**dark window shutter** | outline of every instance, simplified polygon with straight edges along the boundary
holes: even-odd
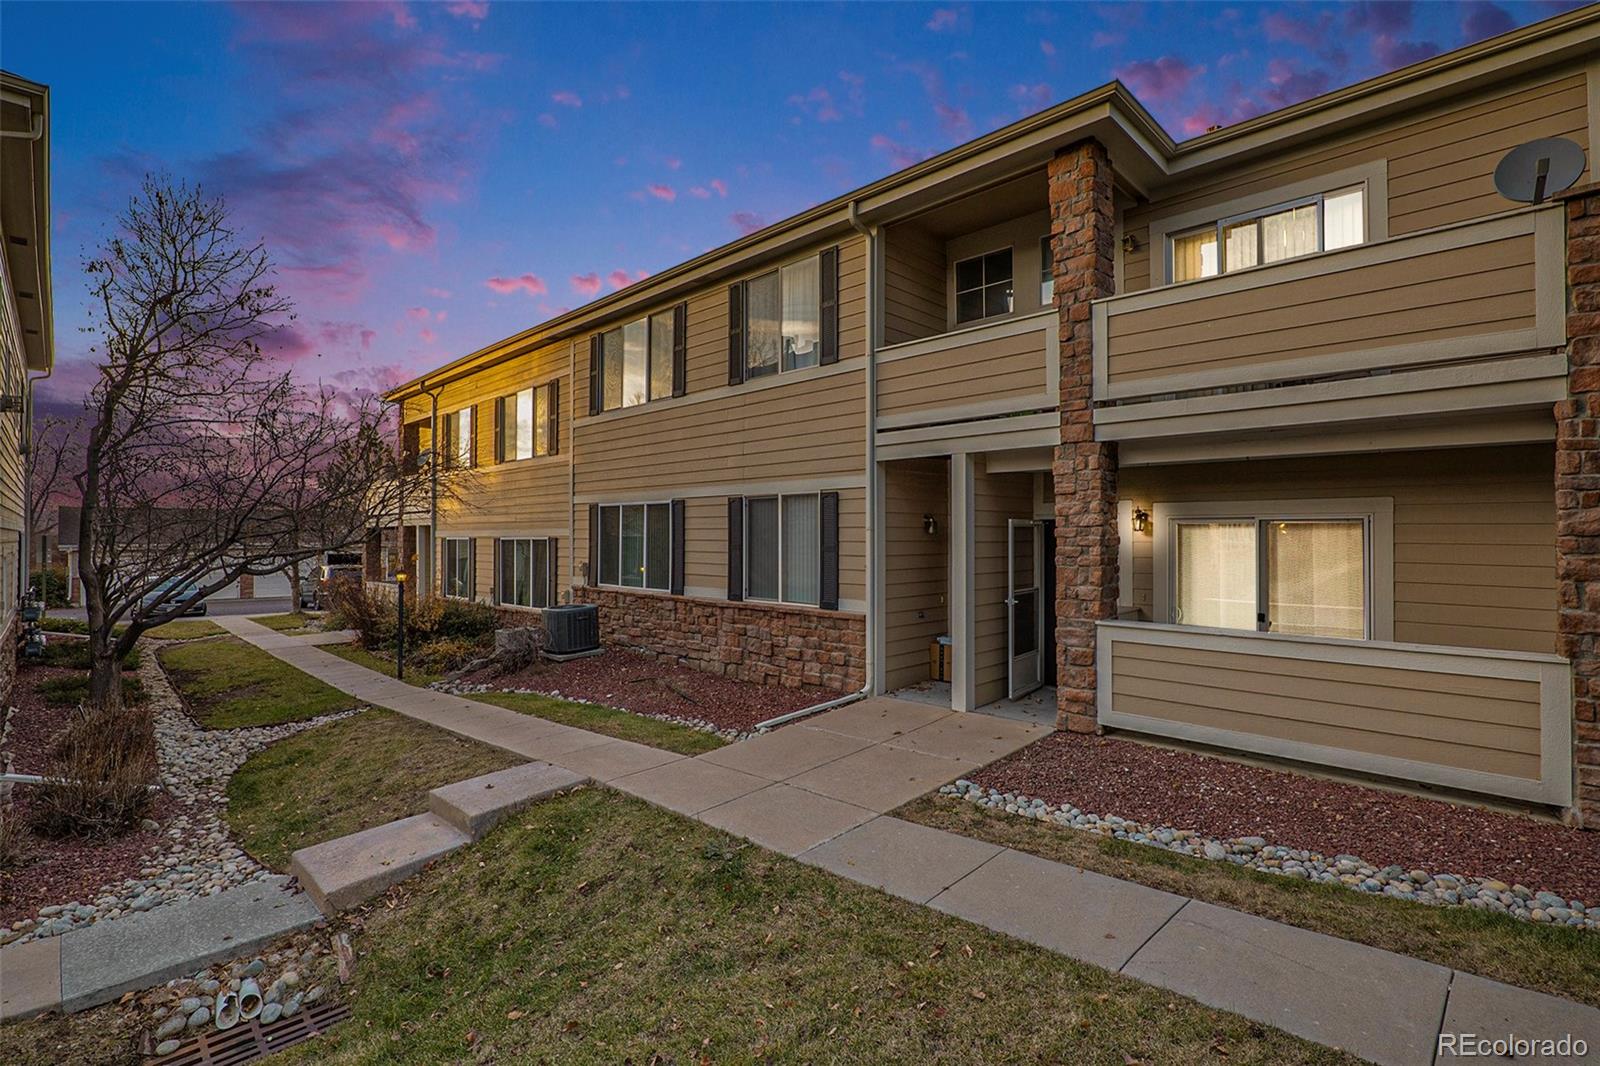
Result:
[[[505,415],[506,397],[499,397],[494,402],[494,460],[496,464],[506,462],[505,437],[505,430],[506,420]]]
[[[839,287],[838,270],[839,250],[836,246],[824,250],[820,255],[820,363],[824,365],[837,363],[839,356]]]
[[[587,568],[587,584],[592,586],[598,584],[598,570],[600,555],[600,529],[599,506],[595,504],[590,504],[588,509],[589,525],[589,556]]]
[[[734,284],[729,287],[728,357],[729,363],[729,385],[740,385],[744,378],[745,353],[744,348],[744,288],[742,284]]]
[[[589,376],[589,415],[596,415],[602,410],[603,396],[602,382],[603,336],[599,333],[591,337]]]
[[[492,541],[493,551],[493,573],[491,581],[491,599],[496,604],[504,603],[504,596],[501,547],[501,540],[497,538]]]
[[[672,396],[677,397],[686,395],[686,355],[687,303],[680,303],[674,309],[673,315],[674,331],[672,385]]]
[[[558,592],[559,571],[558,558],[558,539],[553,537],[547,539],[547,570],[546,603],[538,606],[554,606],[560,602]]]
[[[686,508],[685,501],[681,499],[671,500],[671,537],[672,535],[670,590],[673,595],[683,595],[685,586],[685,518]]]
[[[727,545],[728,567],[728,600],[741,601],[743,597],[744,571],[743,550],[743,517],[744,501],[742,497],[731,497],[728,501],[728,538]]]
[[[839,494],[835,492],[823,492],[820,497],[820,582],[819,605],[824,610],[837,610],[839,597],[839,561],[840,551],[839,528]]]
[[[560,427],[559,414],[559,379],[547,383],[548,395],[548,408],[547,423],[545,430],[548,435],[548,445],[547,454],[553,456],[559,454]]]
[[[469,465],[475,468],[478,464],[478,441],[480,434],[484,404],[473,404],[472,413],[471,436],[469,442]]]

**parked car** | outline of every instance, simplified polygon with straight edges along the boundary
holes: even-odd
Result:
[[[169,579],[144,596],[140,602],[141,609],[164,608],[174,603],[182,602],[185,606],[181,613],[185,615],[206,615],[208,610],[206,603],[192,583],[176,579]]]
[[[359,584],[363,579],[364,571],[363,564],[358,563],[331,563],[318,566],[312,576],[312,580],[302,586],[300,608],[320,610],[328,607],[328,592],[337,583],[348,582]]]

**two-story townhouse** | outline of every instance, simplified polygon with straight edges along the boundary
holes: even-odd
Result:
[[[26,451],[31,441],[33,372],[47,376],[53,365],[53,336],[50,263],[49,162],[49,88],[0,70],[0,233],[5,248],[0,253],[0,699],[8,693],[15,674],[17,612],[28,582],[26,545],[30,542]]]
[[[930,641],[949,639],[951,707],[984,710],[1052,684],[1062,727],[1128,730],[1599,815],[1594,595],[1596,477],[1578,331],[1600,327],[1568,309],[1563,263],[1588,247],[1582,206],[1514,204],[1497,194],[1492,173],[1510,148],[1547,136],[1590,146],[1600,80],[1600,15],[1570,14],[1179,144],[1116,82],[892,175],[397,388],[416,441],[453,433],[424,396],[440,389],[440,412],[473,409],[479,482],[440,523],[448,591],[499,601],[520,572],[518,538],[548,540],[545,597],[597,602],[611,638],[742,678],[876,692],[928,686]],[[559,450],[543,461],[568,487],[514,503],[482,448],[508,424],[484,405],[540,380],[513,364],[546,352],[557,376]],[[464,556],[477,586],[452,578]]]

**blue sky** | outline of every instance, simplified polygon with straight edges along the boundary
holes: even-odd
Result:
[[[161,169],[225,196],[243,233],[265,239],[299,312],[275,352],[306,379],[349,390],[379,389],[1017,118],[1119,76],[1180,140],[1561,12],[1573,2],[1281,4],[543,4],[454,0],[440,3],[46,4],[8,0],[0,12],[0,67],[52,86],[55,291],[59,373],[44,393],[54,403],[74,402],[88,385],[81,264],[147,170]]]

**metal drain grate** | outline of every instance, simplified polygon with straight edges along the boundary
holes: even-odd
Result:
[[[239,1066],[307,1040],[326,1031],[332,1026],[349,1018],[351,1010],[344,1004],[324,1000],[304,1008],[292,1016],[264,1026],[258,1020],[244,1023],[225,1031],[212,1029],[167,1056],[146,1060],[151,1066]]]

